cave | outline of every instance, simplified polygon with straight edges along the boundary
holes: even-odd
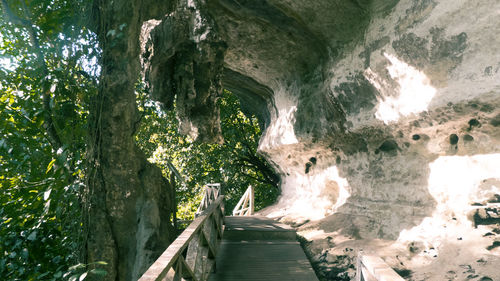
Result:
[[[276,203],[263,210],[261,214],[295,225],[306,241],[309,253],[321,274],[330,278],[353,277],[352,269],[346,268],[331,275],[332,264],[343,258],[351,248],[381,253],[389,264],[414,280],[462,280],[473,275],[460,269],[465,263],[472,264],[478,274],[500,278],[495,268],[500,264],[500,256],[486,249],[494,238],[482,236],[488,229],[477,226],[469,214],[471,205],[484,191],[484,179],[500,179],[500,132],[497,127],[499,112],[500,53],[494,47],[500,43],[495,31],[499,31],[499,2],[470,4],[464,1],[457,3],[433,0],[357,1],[222,0],[218,1],[187,1],[161,19],[145,22],[142,29],[145,74],[154,98],[168,105],[175,98],[177,104],[191,109],[199,103],[217,113],[209,97],[217,94],[207,89],[220,84],[238,96],[245,111],[257,116],[264,131],[258,150],[281,174],[281,194]],[[216,114],[192,111],[182,110],[180,118],[186,120],[185,132],[205,140],[218,140]],[[180,81],[171,73],[187,69],[190,82]],[[487,188],[494,193],[500,186],[496,182]],[[176,96],[166,94],[173,88],[178,88]],[[488,261],[478,267],[477,259]],[[196,96],[186,97],[193,88]],[[189,19],[179,23],[178,18]]]

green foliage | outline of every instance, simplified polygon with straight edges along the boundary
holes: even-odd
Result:
[[[69,267],[79,261],[81,224],[81,209],[80,200],[84,175],[83,159],[85,143],[88,100],[96,92],[96,82],[92,75],[85,73],[82,65],[89,61],[94,54],[94,35],[86,29],[82,28],[77,20],[79,10],[74,8],[84,3],[80,1],[4,1],[1,13],[3,17],[0,23],[0,201],[0,280],[66,280],[74,273]],[[49,124],[53,124],[55,135],[49,133]]]
[[[181,219],[192,219],[201,198],[202,186],[207,183],[224,183],[224,189],[226,196],[226,210],[229,214],[250,184],[255,187],[256,211],[274,202],[278,194],[278,185],[279,179],[270,166],[257,152],[258,143],[261,133],[256,117],[247,117],[241,112],[239,101],[232,93],[225,91],[219,102],[221,117],[221,125],[224,141],[224,145],[201,143],[195,143],[190,138],[177,133],[178,122],[174,112],[162,112],[156,104],[152,102],[143,101],[141,108],[144,112],[144,120],[136,141],[150,158],[150,160],[160,166],[167,175],[169,161],[180,171],[185,182],[177,186],[178,211],[177,216]]]

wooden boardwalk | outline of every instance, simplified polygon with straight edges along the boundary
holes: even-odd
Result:
[[[314,281],[318,280],[300,245],[296,240],[296,232],[290,227],[265,217],[253,216],[225,217],[225,228],[222,242],[216,258],[216,272],[210,275],[208,281],[241,281],[279,280],[294,281]]]

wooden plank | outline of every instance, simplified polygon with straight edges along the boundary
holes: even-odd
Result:
[[[240,199],[236,206],[233,210],[232,214],[234,215],[232,216],[246,216],[253,215],[254,205],[254,191],[252,186],[249,186],[243,195]]]
[[[214,272],[215,266],[215,259],[208,259],[205,265],[204,272],[204,274],[202,280],[208,280],[209,275],[213,272]]]
[[[268,218],[256,216],[235,216],[233,217],[225,217],[226,225],[224,232],[224,237],[233,232],[239,232],[242,240],[234,241],[224,238],[218,251],[216,262],[217,266],[216,272],[211,274],[208,281],[258,281],[263,280],[310,281],[318,281],[312,268],[299,243],[295,239],[295,231],[291,227]],[[293,240],[273,240],[276,235],[276,233],[284,232],[293,234]],[[252,240],[251,238],[258,231],[260,240]]]
[[[298,242],[281,241],[267,242],[227,242],[223,241],[217,259],[217,271],[209,277],[209,281],[262,280],[284,280],[309,281],[318,280],[308,260]]]
[[[268,218],[259,216],[232,216],[225,218],[226,224],[224,235],[224,239],[232,241],[255,240],[285,240],[296,241],[296,234],[294,229],[288,226]]]
[[[209,250],[208,249],[207,247],[202,247],[199,249],[197,265],[198,264],[199,264],[195,269],[195,274],[197,278],[202,280],[202,279],[205,274],[205,272],[208,260],[209,260],[208,255]]]
[[[254,191],[254,187],[252,186],[249,187],[251,188],[250,195],[250,206],[249,204],[250,211],[250,215],[253,215],[254,213],[254,202],[255,200],[254,195],[255,197]]]
[[[247,210],[249,209],[246,207],[248,203],[249,198],[249,194],[248,189],[245,193],[244,198],[244,202],[243,202],[241,211],[240,215],[246,215],[248,214],[244,211]]]
[[[176,273],[174,269],[172,268],[170,268],[167,273],[165,278],[161,281],[170,281],[175,280],[175,277]]]
[[[199,232],[193,235],[193,239],[190,241],[186,252],[186,256],[185,261],[192,269],[196,268],[197,264],[197,257],[199,252],[199,248],[203,246],[200,245],[200,240],[201,232],[197,231]]]
[[[214,212],[213,217],[214,215],[214,221],[215,221],[218,234],[218,238],[221,237],[222,237],[224,229],[223,225],[224,221],[224,216],[222,212],[220,211],[216,211],[218,212]]]
[[[177,260],[176,261],[175,272],[174,279],[172,280],[177,281],[181,281],[182,277],[182,268],[183,264]]]
[[[203,228],[203,231],[209,252],[209,257],[214,258],[216,257],[217,251],[217,241],[218,235],[216,227],[212,216],[211,219],[206,222]]]
[[[404,281],[404,279],[399,275],[380,258],[375,256],[361,255],[360,257],[362,268],[366,268],[369,273],[379,281]]]
[[[260,216],[228,216],[224,218],[226,227],[225,230],[248,230],[271,231],[296,231],[291,227],[268,218]]]
[[[180,263],[182,267],[182,271],[181,276],[186,279],[192,279],[192,281],[198,281],[198,278],[196,278],[195,274],[189,264],[188,265],[182,256],[180,256],[178,260],[179,260],[178,262]],[[187,274],[184,274],[185,273]]]
[[[211,257],[215,257],[217,252],[216,247],[215,249],[216,244],[212,242],[210,236],[212,234],[208,234],[204,231],[201,232],[203,236],[202,237],[204,245],[203,246],[207,249],[210,254]]]
[[[361,267],[361,273],[360,277],[363,278],[359,280],[366,281],[377,281],[377,280],[365,267]]]

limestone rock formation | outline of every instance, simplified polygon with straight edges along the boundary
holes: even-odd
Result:
[[[170,183],[163,177],[160,169],[147,161],[146,157],[135,143],[135,135],[141,117],[137,108],[135,87],[140,71],[140,52],[139,37],[141,25],[139,23],[152,16],[130,3],[124,4],[119,1],[95,1],[96,15],[95,29],[103,51],[101,55],[102,68],[99,85],[99,92],[92,105],[89,121],[89,139],[87,153],[87,193],[85,214],[87,233],[85,249],[86,262],[91,269],[97,262],[107,262],[103,267],[107,271],[106,280],[137,280],[150,265],[175,238],[174,228],[171,220],[172,214],[175,210],[175,191]],[[102,280],[102,276],[89,274],[86,280]],[[157,12],[168,9],[158,6]],[[144,5],[153,5],[145,0]]]
[[[163,17],[161,21],[153,19],[143,25],[143,50],[145,77],[149,84],[149,89],[154,99],[160,101],[167,109],[171,109],[175,100],[181,133],[188,134],[201,141],[218,142],[222,141],[218,108],[216,102],[221,89],[222,65],[226,47],[216,31],[213,20],[207,12],[206,4],[202,1],[180,1],[176,9]]]
[[[182,107],[178,117],[191,125],[187,131],[197,131],[217,140],[217,112],[213,106],[220,83],[240,96],[245,111],[258,116],[265,131],[258,148],[282,175],[281,196],[278,202],[262,213],[296,224],[310,242],[309,248],[316,261],[322,264],[334,261],[328,255],[346,256],[345,248],[365,248],[386,256],[390,265],[413,271],[412,280],[440,280],[483,275],[499,279],[500,255],[485,248],[493,238],[482,236],[487,229],[474,227],[469,214],[475,202],[487,200],[486,196],[500,194],[500,58],[500,3],[496,0],[475,1],[417,0],[329,0],[307,1],[283,0],[191,0],[179,2],[176,12],[166,15],[154,28],[142,25],[146,33],[146,75],[155,97],[170,107],[176,94],[176,103]],[[324,275],[332,280],[348,271]],[[374,243],[362,242],[367,239],[385,239]],[[463,270],[464,263],[475,263],[467,270]]]

